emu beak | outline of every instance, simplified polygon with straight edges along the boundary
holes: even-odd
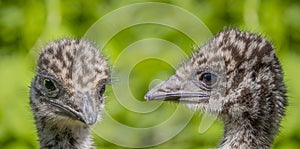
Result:
[[[51,105],[55,107],[60,110],[59,111],[58,114],[64,116],[83,122],[83,123],[88,125],[92,125],[96,123],[98,117],[98,113],[93,100],[89,97],[91,96],[86,95],[86,96],[76,98],[77,101],[75,101],[77,104],[74,103],[66,104],[59,103],[55,101],[48,101]]]
[[[203,99],[207,99],[211,96],[210,95],[204,91],[199,91],[199,88],[195,86],[195,84],[190,80],[186,80],[180,79],[177,75],[173,75],[168,79],[162,82],[153,88],[149,91],[148,91],[144,97],[147,100],[162,100],[175,101],[179,102],[179,101],[195,103],[193,102],[199,102]]]

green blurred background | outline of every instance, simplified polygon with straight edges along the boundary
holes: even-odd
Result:
[[[36,58],[39,51],[44,44],[54,39],[64,37],[81,38],[90,27],[102,16],[120,7],[139,2],[147,2],[140,0],[83,0],[79,1],[69,0],[60,1],[56,0],[0,0],[0,148],[7,149],[38,148],[37,137],[33,119],[29,105],[29,87],[31,79],[34,75]],[[165,0],[156,2],[169,3],[184,8],[201,19],[214,34],[229,26],[237,27],[262,34],[275,44],[277,54],[282,63],[285,74],[285,80],[288,89],[289,103],[286,114],[282,122],[282,128],[272,147],[278,149],[284,148],[289,149],[300,148],[300,100],[300,94],[299,90],[300,84],[300,38],[300,0],[273,0],[268,1],[252,0],[239,1],[229,0],[207,0],[171,1]],[[183,49],[187,55],[191,53],[192,42],[180,32],[162,26],[148,25],[144,24],[126,29],[115,36],[106,47],[103,53],[109,60],[112,65],[120,52],[133,42],[147,36],[161,38],[174,43]],[[187,148],[211,148],[216,147],[223,131],[221,121],[216,121],[208,131],[203,134],[197,132],[201,120],[200,113],[196,113],[184,130],[175,137],[161,145],[150,148],[176,148],[180,149]],[[178,106],[164,102],[156,114],[139,114],[124,108],[117,102],[111,88],[107,88],[107,103],[106,108],[110,111],[113,118],[122,123],[134,127],[146,127],[149,123],[154,125],[167,118]],[[130,75],[130,88],[133,94],[138,100],[143,101],[143,96],[148,89],[148,85],[156,74],[167,74],[157,78],[163,79],[174,73],[174,69],[164,62],[156,60],[146,60],[135,66]],[[95,135],[95,140],[99,148],[125,148],[107,141]],[[142,141],[148,136],[136,136],[132,138],[132,143]],[[157,117],[160,112],[166,112],[162,117]],[[108,126],[107,131],[113,131]],[[153,64],[157,67],[152,68]]]

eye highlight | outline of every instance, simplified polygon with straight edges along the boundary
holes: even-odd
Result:
[[[199,80],[208,86],[210,86],[214,85],[217,81],[217,76],[211,73],[203,73],[199,78]]]
[[[50,91],[54,91],[56,88],[54,84],[50,79],[46,78],[43,80],[43,83],[44,87]]]

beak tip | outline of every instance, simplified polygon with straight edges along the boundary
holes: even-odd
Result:
[[[86,124],[91,125],[95,124],[97,121],[97,116],[91,116],[87,119],[89,120],[86,120]]]
[[[94,116],[88,116],[84,118],[84,116],[78,115],[77,120],[81,121],[83,123],[88,125],[92,125],[96,123],[97,121],[97,116],[92,115]]]
[[[175,74],[174,76],[172,76],[166,80],[157,85],[151,89],[145,94],[144,99],[148,101],[155,100],[164,100],[168,93],[174,92],[176,91],[178,87],[177,87],[179,83],[178,82],[178,78]]]
[[[85,123],[85,124],[90,125],[92,125],[96,123],[96,121],[88,121],[86,122]]]
[[[157,89],[154,88],[150,90],[144,95],[144,99],[147,101],[149,101],[154,100],[157,95],[158,94]]]
[[[148,101],[152,98],[151,97],[149,94],[149,92],[145,94],[144,99]]]

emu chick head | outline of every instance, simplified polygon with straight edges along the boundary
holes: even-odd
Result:
[[[55,125],[59,127],[67,127],[71,125],[91,125],[97,122],[100,115],[103,105],[105,86],[109,80],[109,68],[104,58],[99,53],[97,49],[88,42],[83,40],[63,39],[51,43],[44,48],[39,57],[37,73],[32,82],[30,92],[30,104],[37,124],[51,125]]]
[[[145,99],[150,100],[162,100],[173,101],[187,104],[191,109],[197,109],[217,114],[223,119],[226,127],[242,127],[246,126],[253,129],[256,134],[265,133],[261,136],[267,136],[268,140],[264,142],[272,142],[274,134],[277,132],[280,120],[284,113],[287,103],[285,86],[283,82],[283,76],[280,64],[275,54],[273,46],[266,40],[258,35],[233,29],[227,29],[218,34],[192,55],[190,59],[177,69],[176,74],[156,86],[145,95]]]

